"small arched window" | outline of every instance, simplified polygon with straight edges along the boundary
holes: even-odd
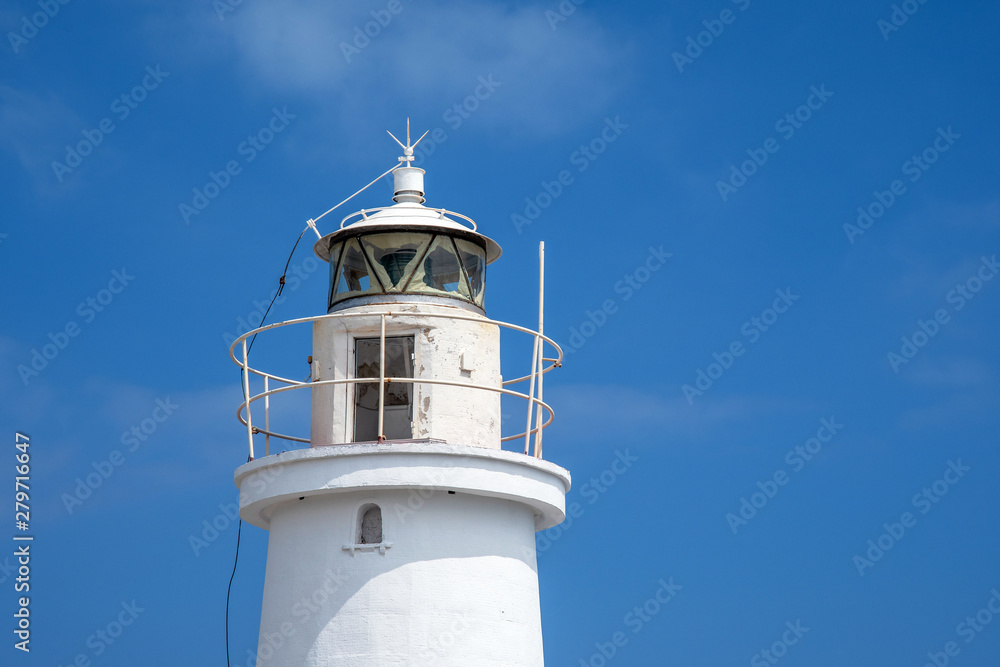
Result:
[[[393,547],[392,543],[386,540],[383,530],[382,513],[381,509],[377,504],[369,503],[361,506],[358,510],[354,528],[353,543],[343,545],[343,550],[348,551],[352,557],[358,552],[375,552],[385,555],[387,549]]]
[[[377,505],[370,505],[363,508],[359,513],[358,540],[357,544],[369,544],[375,545],[383,543],[382,517],[381,508]]]

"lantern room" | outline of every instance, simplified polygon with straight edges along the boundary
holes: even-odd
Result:
[[[363,210],[345,219],[341,229],[320,239],[314,246],[315,253],[330,264],[328,312],[336,312],[346,307],[375,303],[424,302],[448,299],[450,304],[484,314],[486,265],[500,257],[501,249],[496,242],[478,233],[472,220],[458,214],[424,207],[423,170],[415,167],[400,167],[393,172],[395,205],[373,210]],[[465,219],[464,225],[453,218]]]

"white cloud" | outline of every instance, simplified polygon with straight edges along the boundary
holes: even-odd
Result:
[[[624,41],[603,28],[582,7],[555,31],[543,15],[548,6],[513,7],[492,3],[404,1],[402,10],[347,63],[341,43],[353,45],[357,29],[374,20],[370,12],[384,10],[382,2],[360,9],[311,0],[294,3],[245,3],[215,27],[230,40],[244,66],[247,86],[308,97],[332,99],[341,122],[364,126],[382,122],[381,113],[410,113],[424,122],[439,124],[443,111],[474,93],[478,77],[491,75],[502,84],[476,112],[476,120],[519,136],[554,135],[613,112],[614,96],[629,77],[632,52]]]
[[[990,390],[951,394],[939,401],[904,411],[899,418],[899,428],[906,432],[925,432],[929,430],[942,428],[951,431],[957,426],[976,420],[981,420],[988,415],[995,415],[1000,408],[1000,396]]]
[[[966,201],[936,202],[931,205],[929,213],[926,217],[927,226],[932,233],[936,233],[941,229],[942,224],[967,229],[981,229],[986,231],[997,228],[1000,224],[1000,200],[995,199],[984,201]]]
[[[904,378],[918,384],[937,387],[966,388],[977,385],[983,385],[989,383],[992,379],[992,374],[986,363],[968,358],[949,358],[942,360],[934,360],[926,359],[914,366],[912,370],[903,374]]]
[[[885,289],[887,298],[894,300],[919,298],[925,302],[927,310],[926,316],[931,316],[938,307],[951,311],[952,306],[946,302],[946,295],[959,284],[964,284],[969,278],[974,277],[982,264],[983,257],[991,257],[995,254],[990,247],[984,247],[979,254],[969,254],[957,262],[952,262],[950,266],[944,266],[941,261],[927,252],[917,252],[910,248],[905,248],[901,245],[896,245],[891,251],[894,261],[907,265],[907,270],[901,272],[886,283]],[[985,290],[993,290],[993,282],[985,283]]]
[[[727,429],[759,419],[763,416],[818,409],[803,402],[766,396],[713,396],[709,393],[696,399],[690,406],[677,386],[651,385],[645,390],[613,385],[566,385],[552,388],[546,399],[557,410],[556,422],[561,438],[581,436],[588,440],[630,437],[655,437],[659,440],[716,438]]]

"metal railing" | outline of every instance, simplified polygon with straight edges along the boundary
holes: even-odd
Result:
[[[468,222],[472,231],[477,231],[477,226],[474,220],[469,217],[459,213],[442,208],[433,208],[423,207],[421,211],[437,213],[439,219],[447,220],[465,226],[465,224],[446,216],[453,216]],[[376,213],[394,208],[390,206],[360,210],[344,217],[341,222],[340,230],[350,225],[363,220],[367,220],[369,214]]]
[[[350,377],[328,380],[318,380],[298,381],[253,368],[248,364],[248,340],[261,333],[298,324],[350,318],[379,318],[379,338],[380,346],[379,373],[378,430],[380,441],[384,439],[383,433],[386,384],[393,382],[413,384],[452,386],[519,397],[528,400],[527,423],[525,431],[505,437],[501,435],[501,443],[524,438],[524,455],[531,453],[537,458],[542,458],[542,431],[554,420],[554,411],[542,398],[543,375],[562,365],[563,353],[560,346],[544,334],[521,326],[471,315],[421,312],[387,312],[344,312],[291,320],[260,327],[244,334],[235,340],[229,348],[230,358],[242,368],[244,401],[237,408],[237,418],[247,429],[250,458],[255,458],[254,434],[262,434],[265,438],[265,455],[269,454],[270,438],[274,437],[288,441],[310,444],[310,439],[279,433],[270,428],[270,396],[290,391],[345,384],[374,383],[375,377]],[[385,373],[385,354],[386,320],[394,317],[407,318],[439,318],[489,324],[531,335],[534,340],[530,374],[503,382],[498,386],[453,380],[411,377],[387,377]],[[259,401],[263,401],[264,427],[254,426],[250,406]],[[251,396],[250,381],[251,375],[263,378],[264,391]],[[507,387],[526,381],[530,382],[527,395]],[[552,346],[556,356],[546,357],[544,351],[546,342]],[[236,354],[237,345],[241,350],[241,359]],[[279,387],[271,388],[271,382],[279,383]]]

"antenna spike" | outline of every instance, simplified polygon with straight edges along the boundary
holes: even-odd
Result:
[[[399,146],[405,150],[407,147],[397,138],[389,131],[387,130],[388,135],[393,138]]]
[[[412,142],[411,133],[410,120],[408,116],[407,121],[406,144],[403,144],[392,132],[387,130],[387,132],[403,150],[403,156],[399,157],[399,162],[406,166],[412,166],[412,162],[414,161],[413,152],[414,147],[429,133],[428,129],[416,142]]]
[[[429,130],[428,130],[412,145],[411,148],[415,148],[420,142],[424,137],[426,137],[429,132]]]

